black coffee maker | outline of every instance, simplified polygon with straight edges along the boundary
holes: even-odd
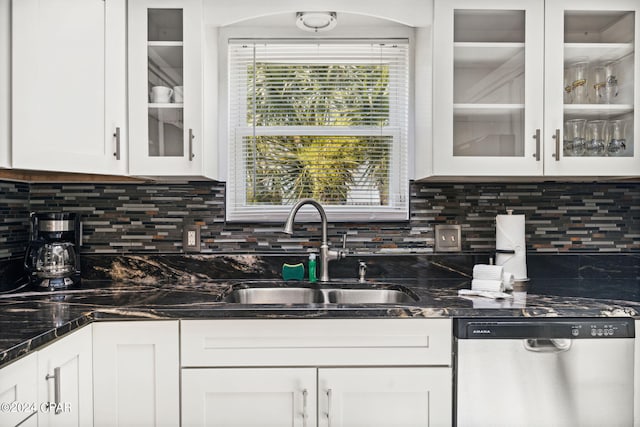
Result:
[[[80,270],[79,247],[81,243],[81,226],[78,214],[65,212],[57,213],[31,213],[30,219],[31,223],[30,241],[25,258],[24,267],[29,281],[34,288],[45,290],[56,290],[80,286]]]

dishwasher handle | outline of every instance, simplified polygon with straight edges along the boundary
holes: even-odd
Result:
[[[523,340],[525,349],[529,351],[541,353],[559,353],[567,351],[571,348],[572,342],[570,339],[538,338],[531,338]]]

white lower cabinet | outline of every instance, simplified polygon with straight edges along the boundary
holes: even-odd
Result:
[[[257,426],[270,427],[291,426],[295,427],[316,426],[315,416],[316,412],[316,369],[310,368],[224,368],[220,369],[184,369],[182,375],[182,426]]]
[[[94,426],[121,426],[179,426],[179,334],[178,321],[121,321],[119,322],[99,322],[94,324],[94,339],[93,343],[94,359]]]
[[[93,426],[92,364],[92,326],[86,326],[27,356],[12,363],[0,371],[0,402],[2,406],[0,413],[0,426],[37,426],[41,427],[60,426],[69,427],[78,426]]]
[[[92,326],[87,326],[38,351],[37,387],[38,393],[38,427],[73,426],[81,427],[93,425],[92,366]]]
[[[452,369],[447,367],[412,367],[360,368],[344,368],[318,369],[318,389],[319,399],[318,426],[323,427],[369,427],[450,426],[452,409]]]
[[[25,357],[14,362],[0,370],[0,403],[2,406],[0,413],[0,425],[5,426],[30,425],[37,425],[37,408],[30,405],[37,404],[37,370],[38,364],[37,353],[33,353]],[[28,419],[29,423],[23,422]],[[28,405],[26,407],[22,406],[24,404]]]
[[[0,372],[0,403],[17,405],[33,403],[33,407],[0,412],[0,426],[223,426],[361,427],[452,426],[451,320],[443,319],[236,319],[232,320],[140,321],[97,322],[3,368]]]
[[[238,319],[232,320],[189,320],[181,322],[182,399],[182,426],[237,426],[354,427],[451,426],[452,417],[451,321],[447,319]]]
[[[184,369],[182,375],[182,426],[232,426],[357,427],[386,427],[451,425],[451,369],[427,367],[333,368],[252,368]]]

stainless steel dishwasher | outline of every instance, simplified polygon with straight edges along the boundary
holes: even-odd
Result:
[[[633,367],[635,330],[633,319],[623,318],[536,318],[520,319],[504,318],[476,319],[456,319],[454,326],[456,361],[456,422],[458,427],[475,426],[560,426],[564,427],[573,426],[632,426],[634,400]]]

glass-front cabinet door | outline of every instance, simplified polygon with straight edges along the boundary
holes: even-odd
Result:
[[[129,26],[130,39],[129,44],[130,62],[129,67],[130,83],[131,173],[139,175],[188,175],[200,173],[202,96],[201,69],[201,3],[196,0],[171,1],[167,0],[137,0],[130,3]]]
[[[539,0],[495,0],[484,2],[469,0],[435,0],[434,40],[434,171],[436,175],[538,175],[543,173],[541,134],[543,124],[543,27],[544,3]]]
[[[638,75],[640,63],[635,52],[635,42],[639,39],[638,18],[640,3],[636,0],[569,0],[559,1],[546,1],[545,78],[545,175],[640,175],[640,151],[634,142],[638,140]]]

